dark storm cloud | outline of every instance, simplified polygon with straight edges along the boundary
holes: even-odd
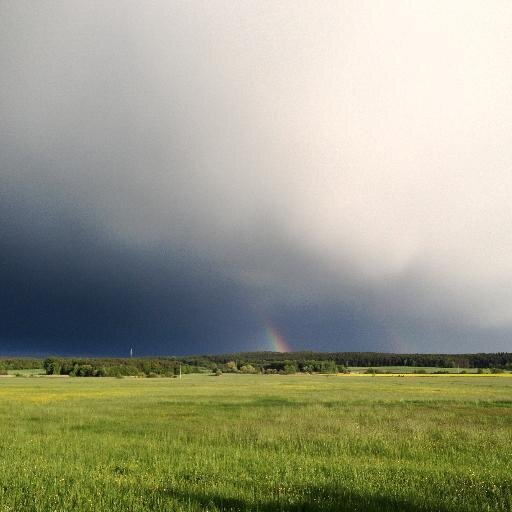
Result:
[[[512,78],[508,37],[512,11],[506,5],[485,9],[479,4],[413,6],[398,1],[383,9],[357,2],[338,4],[249,3],[187,4],[156,2],[143,6],[128,1],[122,10],[107,2],[16,2],[1,3],[0,65],[0,136],[1,352],[125,353],[132,345],[138,353],[187,353],[270,348],[265,333],[267,322],[277,326],[295,349],[436,351],[507,350],[512,316],[512,273],[510,266]]]
[[[34,207],[35,197],[11,194],[2,198],[3,263],[0,277],[4,286],[0,304],[3,316],[2,333],[4,351],[77,353],[126,353],[130,346],[143,353],[178,353],[265,348],[265,323],[273,318],[288,328],[290,338],[296,340],[297,347],[313,345],[326,348],[350,332],[347,343],[352,344],[354,322],[341,307],[332,312],[317,306],[312,308],[293,298],[268,297],[267,285],[259,288],[230,277],[231,270],[203,255],[164,244],[141,248],[134,248],[109,238],[96,226],[54,197],[51,203]],[[292,247],[281,248],[281,253],[274,251],[272,264],[279,266],[281,258],[298,267],[292,274],[307,270],[306,262],[297,262]],[[25,223],[18,221],[21,211]]]

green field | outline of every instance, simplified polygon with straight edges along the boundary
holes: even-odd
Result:
[[[23,369],[11,370],[7,370],[7,374],[10,375],[20,375],[24,376],[39,375],[44,375],[46,371],[42,368],[38,368],[36,369]]]
[[[476,368],[457,368],[435,367],[402,366],[384,366],[362,367],[351,366],[347,368],[350,372],[363,373],[370,369],[380,372],[396,373],[401,374],[406,374],[418,372],[433,373],[437,372],[452,373],[457,373],[464,372],[468,374],[478,373]],[[486,369],[485,372],[490,374],[490,370]]]
[[[202,510],[361,511],[465,511],[512,510],[512,378],[508,376],[373,376],[187,375],[180,379],[48,378],[2,378],[0,386],[0,511],[197,511]]]

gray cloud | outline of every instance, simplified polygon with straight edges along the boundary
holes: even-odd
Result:
[[[298,348],[429,350],[506,350],[512,321],[511,196],[512,184],[512,8],[507,3],[437,2],[421,5],[398,1],[379,6],[364,2],[303,3],[248,2],[123,4],[45,1],[37,5],[21,1],[1,3],[0,76],[1,225],[4,260],[2,306],[9,318],[2,338],[13,350],[24,340],[62,349],[82,350],[86,340],[97,340],[99,351],[109,339],[115,348],[136,337],[146,351],[264,348],[264,319],[273,319]]]

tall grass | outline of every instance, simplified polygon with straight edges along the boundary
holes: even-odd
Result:
[[[459,511],[512,510],[512,378],[484,376],[480,378],[440,376],[433,378],[302,376],[188,375],[181,379],[0,379],[0,512],[105,511],[197,511],[201,510],[362,511]]]

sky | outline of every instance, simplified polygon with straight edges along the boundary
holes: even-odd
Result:
[[[512,4],[507,1],[308,1],[124,2],[98,1],[2,0],[0,10],[0,354],[128,355],[189,354],[263,350],[379,351],[390,352],[479,352],[512,351]]]

